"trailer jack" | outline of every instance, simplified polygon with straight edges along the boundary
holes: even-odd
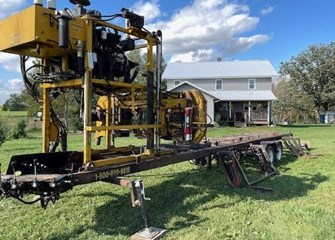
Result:
[[[144,228],[131,236],[131,240],[156,240],[161,238],[166,232],[166,230],[155,227],[149,227],[148,209],[147,208],[146,201],[151,200],[151,199],[146,197],[144,187],[143,180],[130,180],[118,177],[106,180],[106,182],[119,185],[125,187],[126,187],[130,190],[132,207],[140,208],[141,213],[144,224]]]
[[[144,188],[143,181],[141,180],[137,180],[134,184],[136,195],[135,205],[140,208],[142,217],[144,221],[144,229],[141,230],[133,235],[132,234],[131,240],[154,240],[159,239],[167,232],[165,231],[167,230],[154,227],[149,227],[148,220],[148,215],[146,203],[145,201],[147,200],[151,200],[150,198],[146,198]]]

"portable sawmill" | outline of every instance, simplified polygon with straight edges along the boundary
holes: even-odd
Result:
[[[133,181],[120,177],[125,175],[190,160],[193,164],[211,166],[212,160],[217,160],[230,185],[239,186],[243,171],[238,160],[242,154],[254,154],[263,172],[268,172],[267,176],[277,173],[272,162],[281,158],[284,143],[296,156],[302,154],[299,142],[288,134],[272,133],[209,140],[206,136],[207,123],[206,100],[199,91],[188,91],[174,93],[161,90],[162,31],[148,31],[144,26],[144,17],[124,8],[117,14],[105,16],[98,11],[86,9],[90,2],[86,0],[69,0],[76,5],[73,10],[66,9],[58,10],[53,4],[45,7],[37,0],[34,5],[0,21],[0,51],[19,55],[23,81],[29,93],[42,107],[42,153],[16,155],[11,158],[7,169],[1,177],[1,192],[3,196],[15,198],[25,203],[40,202],[43,207],[57,200],[60,194],[71,189],[76,185],[104,181],[128,187],[131,191],[133,206],[142,206],[144,198],[142,181]],[[69,91],[81,91],[81,113],[77,116],[83,120],[83,148],[78,151],[67,151],[67,127],[54,110],[53,103],[58,96]],[[139,64],[128,59],[127,54],[139,48],[147,55],[146,63],[145,84],[136,82]],[[146,138],[146,146],[117,146],[118,137],[126,137],[134,132]],[[40,197],[29,202],[23,197],[29,193]],[[119,18],[122,23],[127,22],[123,28],[110,22]],[[94,149],[97,143],[104,145],[103,149]],[[257,181],[249,182],[243,173],[248,185],[253,186]],[[35,59],[32,65],[28,67],[29,58]]]

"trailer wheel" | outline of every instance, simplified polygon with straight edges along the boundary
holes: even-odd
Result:
[[[275,152],[273,146],[269,144],[268,146],[267,144],[266,151],[268,155],[270,164],[272,164],[274,161],[276,153]]]
[[[281,142],[278,142],[275,146],[276,148],[274,161],[280,161],[282,159],[283,151],[283,146]]]

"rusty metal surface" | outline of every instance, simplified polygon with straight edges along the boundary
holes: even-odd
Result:
[[[207,158],[214,159],[217,153],[227,151],[239,151],[249,149],[251,144],[259,144],[265,141],[275,141],[290,136],[290,134],[270,134],[262,134],[224,138],[211,139],[212,142],[207,141],[202,144],[164,144],[161,149],[154,154],[149,156],[149,158],[137,159],[138,161],[113,164],[102,167],[94,167],[94,164],[84,167],[79,167],[83,162],[83,156],[81,152],[56,153],[19,155],[12,158],[12,166],[7,169],[7,175],[2,176],[1,183],[2,191],[11,196],[17,196],[22,193],[30,194],[31,193],[42,194],[44,199],[50,196],[56,197],[61,193],[70,190],[74,185],[86,184],[98,181],[103,181],[124,186],[129,188],[132,196],[132,205],[136,207],[136,193],[133,181],[122,179],[118,177],[134,173],[157,168],[193,159]],[[40,168],[42,165],[46,172],[40,171],[35,174],[32,165],[35,162]],[[232,178],[232,185],[238,186],[240,181],[240,175]],[[20,165],[23,171],[15,177],[14,173],[20,172]],[[228,170],[232,170],[231,166],[228,164]],[[61,156],[61,161],[55,161]],[[210,164],[210,159],[208,163],[208,167]],[[33,187],[36,182],[37,186]],[[14,166],[15,169],[10,169]]]
[[[56,182],[69,175],[65,174],[39,174],[35,175],[31,174],[26,174],[28,175],[16,176],[15,178],[17,182],[31,182],[35,181],[40,182]],[[12,175],[4,175],[3,177],[2,175],[2,180],[4,180],[13,177]]]

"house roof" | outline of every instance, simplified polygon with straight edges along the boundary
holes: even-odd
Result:
[[[217,100],[218,99],[224,101],[270,101],[277,100],[276,96],[275,96],[271,90],[258,91],[256,90],[245,90],[243,91],[208,91],[209,94],[215,96]]]
[[[182,86],[185,85],[191,86],[191,87],[200,91],[206,94],[211,96],[211,97],[215,99],[217,97],[211,93],[210,92],[203,89],[187,81],[184,81],[176,85],[169,89],[167,90],[171,92],[175,91]]]
[[[268,60],[250,60],[248,61],[230,61],[208,62],[170,63],[167,66],[163,74],[162,78],[167,80],[172,79],[182,80],[183,79],[206,79],[229,78],[251,78],[272,77],[276,77],[279,75]]]

